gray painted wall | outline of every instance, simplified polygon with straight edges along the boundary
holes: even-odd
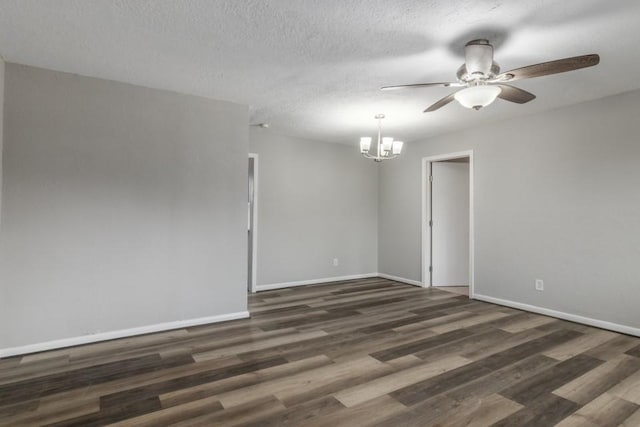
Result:
[[[640,90],[629,93],[433,138],[422,142],[408,144],[405,155],[399,160],[383,164],[380,174],[379,268],[381,272],[417,280],[421,280],[421,157],[470,149],[474,149],[475,185],[475,285],[477,293],[640,328],[640,273],[637,266],[640,255],[640,108]],[[533,281],[538,278],[545,280],[545,292],[535,292]]]
[[[4,117],[4,93],[5,71],[5,63],[0,57],[0,228],[2,223],[2,169],[3,137],[4,133],[3,129]]]
[[[0,231],[2,228],[2,209],[3,187],[2,181],[3,171],[3,138],[4,132],[3,128],[4,120],[4,93],[5,71],[5,62],[0,58]],[[6,295],[5,288],[0,280],[0,311],[6,311]],[[1,265],[0,263],[0,279],[1,277]],[[0,243],[2,237],[0,232]]]
[[[6,74],[2,224],[0,232],[0,281],[3,297],[0,309],[0,349],[94,333],[243,311],[246,310],[246,217],[248,132],[248,110],[245,106],[7,63]]]
[[[258,248],[257,285],[262,285],[377,272],[377,253],[378,169],[376,164],[361,157],[356,147],[305,140],[278,135],[268,129],[252,128],[250,132],[250,151],[259,154],[258,175]],[[333,258],[339,258],[339,266],[333,267]]]

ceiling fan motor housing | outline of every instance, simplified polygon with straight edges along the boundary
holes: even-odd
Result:
[[[470,82],[476,80],[485,80],[493,78],[498,74],[500,69],[497,63],[493,61],[493,46],[485,39],[473,40],[466,44],[465,49],[465,63],[459,69],[457,73],[458,79],[463,82]]]

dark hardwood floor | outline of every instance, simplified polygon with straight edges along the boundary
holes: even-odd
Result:
[[[369,279],[259,293],[250,297],[251,319],[196,327],[0,360],[0,426],[43,425],[68,426],[118,425],[131,426],[197,425],[202,426],[536,426],[640,426],[640,339],[468,299],[464,296],[436,289],[422,289],[382,279]]]

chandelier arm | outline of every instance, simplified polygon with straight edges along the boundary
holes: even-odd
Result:
[[[389,156],[378,156],[372,155],[368,153],[362,153],[363,157],[374,160],[385,160],[397,158],[398,156],[397,154],[393,154]]]

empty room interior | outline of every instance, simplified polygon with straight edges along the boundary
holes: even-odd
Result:
[[[640,427],[640,3],[632,0],[421,1],[345,0],[0,0],[0,426],[429,426]]]

